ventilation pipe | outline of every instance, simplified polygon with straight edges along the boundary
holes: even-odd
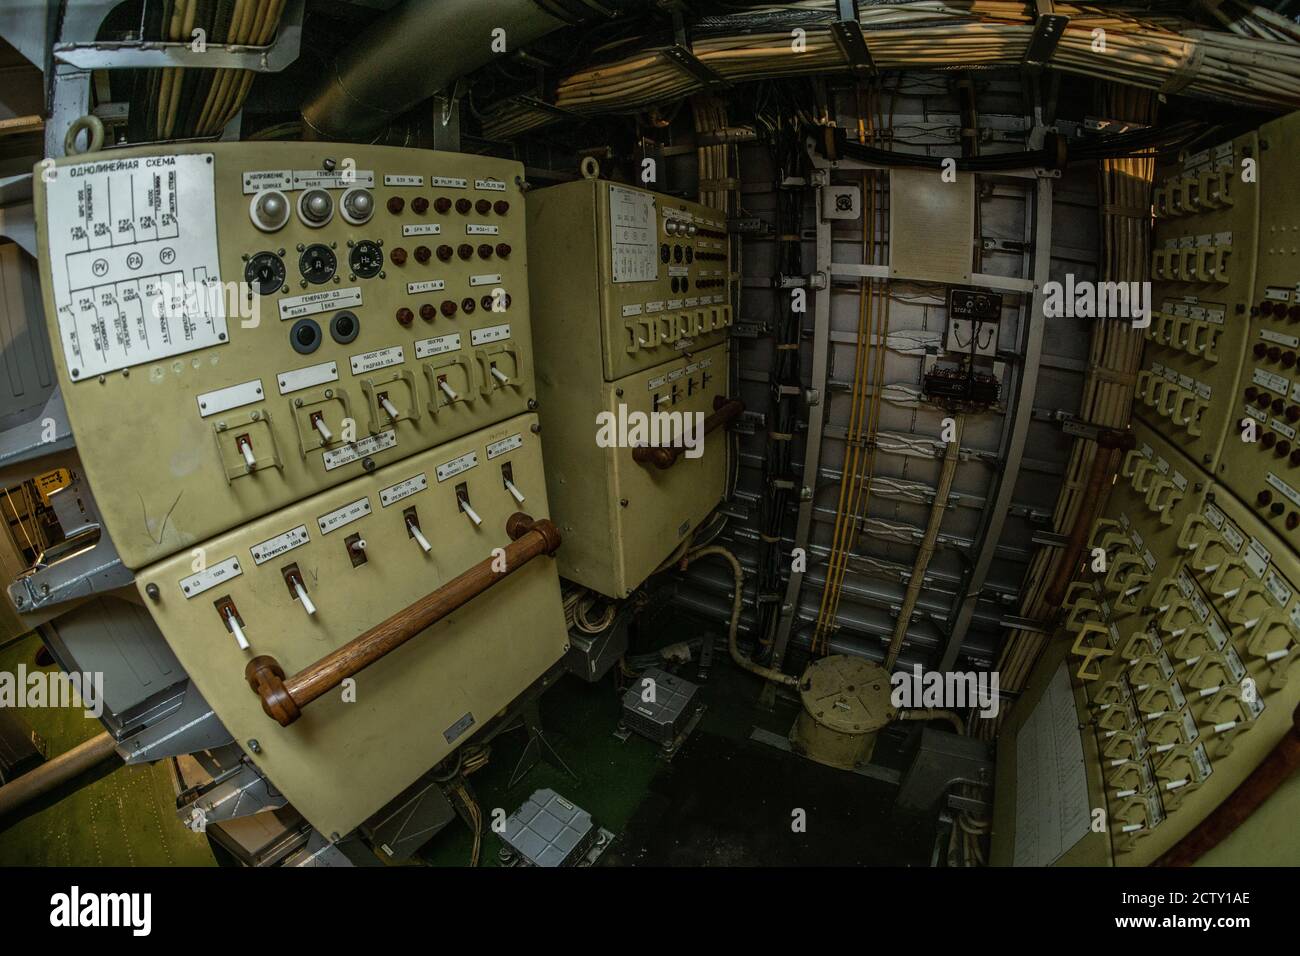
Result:
[[[373,143],[383,134],[392,120],[507,51],[513,52],[561,28],[614,12],[595,0],[489,0],[405,0],[344,49],[329,67],[327,80],[306,98],[302,111],[304,139]]]

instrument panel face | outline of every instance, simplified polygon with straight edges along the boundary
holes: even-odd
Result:
[[[126,564],[136,569],[261,514],[526,410],[534,395],[521,164],[487,157],[373,146],[308,143],[218,143],[174,147],[164,155],[143,147],[63,160],[36,175],[41,272],[60,382],[82,458],[112,539]]]
[[[261,653],[275,657],[288,676],[302,670],[509,544],[505,522],[515,511],[546,517],[548,509],[536,415],[524,414],[331,488],[202,543],[200,571],[188,550],[142,571],[136,582],[143,601],[188,673],[237,741],[259,741],[247,755],[320,832],[347,833],[476,732],[565,653],[567,636],[555,563],[549,556],[536,558],[449,616],[357,674],[350,692],[341,687],[310,703],[296,722],[285,728],[266,715],[243,675],[248,661]],[[233,615],[247,647],[243,647],[225,615]]]
[[[1218,479],[1294,550],[1300,550],[1300,200],[1293,185],[1295,149],[1300,148],[1300,124],[1294,116],[1265,125],[1260,131],[1259,177],[1265,200],[1261,206],[1259,252],[1245,363],[1234,406],[1236,420],[1254,420],[1253,441],[1242,441],[1241,429],[1227,437],[1232,453],[1226,453]]]
[[[1257,182],[1243,180],[1243,162],[1259,158],[1258,134],[1252,133],[1184,158],[1179,165],[1157,171],[1153,203],[1157,218],[1152,258],[1152,317],[1136,393],[1135,414],[1161,430],[1174,429],[1186,453],[1211,472],[1230,448],[1238,407],[1235,397],[1249,335],[1248,315],[1254,282],[1260,202]]]

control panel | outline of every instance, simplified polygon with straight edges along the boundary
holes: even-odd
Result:
[[[136,580],[143,601],[206,700],[272,783],[323,833],[347,833],[476,732],[566,652],[567,636],[555,564],[549,556],[536,558],[315,702],[287,727],[270,718],[246,679],[245,668],[258,655],[272,655],[288,674],[303,670],[482,561],[499,557],[510,542],[506,522],[516,511],[543,518],[548,509],[536,415],[525,414],[352,479],[148,567]]]
[[[732,323],[730,257],[725,214],[702,205],[603,180],[583,180],[529,193],[528,206],[530,257],[539,276],[533,290],[535,310],[546,315],[547,335],[559,335],[575,350],[597,350],[605,380],[611,381],[662,363],[683,353],[699,351],[726,340]]]
[[[59,379],[81,456],[114,543],[128,567],[139,568],[252,518],[527,410],[534,396],[520,164],[494,158],[385,147],[307,143],[218,143],[180,146],[164,154],[136,148],[61,160],[35,175],[41,273]]]
[[[1151,270],[1151,318],[1145,332],[1147,344],[1135,396],[1135,414],[1169,434],[1177,434],[1184,449],[1203,469],[1213,472],[1218,466],[1230,428],[1235,426],[1240,403],[1234,402],[1249,335],[1248,315],[1255,282],[1256,245],[1260,211],[1259,188],[1242,166],[1260,157],[1258,135],[1252,133],[1182,158],[1178,165],[1158,170],[1152,197],[1156,221]]]
[[[1300,147],[1300,117],[1292,116],[1268,124],[1260,130],[1259,178],[1264,198],[1260,213],[1259,250],[1255,288],[1251,302],[1248,346],[1234,413],[1237,426],[1228,441],[1235,453],[1226,456],[1218,478],[1293,550],[1300,550],[1300,297],[1300,201],[1291,182],[1294,174],[1288,151]],[[1256,423],[1248,434],[1240,423],[1248,419]]]
[[[572,377],[561,379],[568,388],[544,386],[542,402],[548,487],[554,519],[566,541],[556,556],[561,576],[612,597],[623,598],[640,585],[721,502],[726,482],[727,437],[722,427],[705,433],[707,419],[727,397],[729,348],[724,343],[607,384],[598,380],[580,389]],[[685,446],[669,468],[635,460],[637,447],[652,444],[664,446],[679,441]]]

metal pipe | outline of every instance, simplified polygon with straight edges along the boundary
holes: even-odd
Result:
[[[116,753],[116,742],[110,733],[104,732],[0,787],[0,819],[31,801],[47,793],[101,763]]]
[[[507,51],[515,51],[568,24],[558,11],[564,8],[552,3],[557,12],[551,12],[533,0],[437,0],[408,0],[383,16],[353,43],[348,44],[328,68],[328,77],[305,99],[302,111],[304,139],[373,143],[385,132],[392,120]]]

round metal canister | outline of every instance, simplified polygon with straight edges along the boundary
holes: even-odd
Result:
[[[869,761],[876,742],[877,732],[895,718],[897,711],[891,702],[891,687],[888,673],[878,663],[847,655],[834,655],[812,662],[800,678],[799,687],[803,708],[791,730],[789,738],[793,751],[828,766],[851,770]]]

